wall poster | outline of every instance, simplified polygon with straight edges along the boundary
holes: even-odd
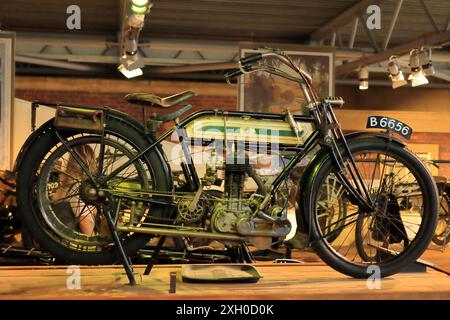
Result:
[[[239,88],[239,109],[247,111],[282,114],[287,107],[293,113],[299,113],[305,104],[305,100],[302,92],[299,86],[294,82],[263,72],[254,72],[240,77]],[[320,47],[314,48],[308,47],[292,46],[292,48],[284,48],[280,44],[280,49],[284,50],[293,60],[295,63],[312,76],[312,83],[314,88],[322,98],[334,94],[334,50],[326,47]],[[290,69],[281,65],[278,59],[274,58],[266,58],[263,62],[271,66],[279,68],[286,72]],[[264,52],[264,49],[250,49],[243,47],[241,49],[241,58],[257,52]]]

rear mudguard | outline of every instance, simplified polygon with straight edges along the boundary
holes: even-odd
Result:
[[[17,174],[20,169],[21,165],[23,161],[26,156],[29,149],[45,132],[53,127],[54,117],[46,122],[33,132],[27,139],[21,148],[15,161],[13,172]],[[148,141],[149,145],[153,143],[155,139],[152,135],[146,134],[143,126],[137,121],[131,117],[124,113],[112,109],[108,109],[108,117],[113,118],[124,123],[125,124],[130,126],[137,131]],[[161,145],[157,145],[154,150],[163,166],[168,185],[173,186],[172,180],[172,176],[171,172],[170,167],[163,151]]]
[[[308,165],[301,178],[298,185],[296,215],[298,232],[309,233],[309,222],[311,219],[312,210],[308,209],[313,205],[308,203],[311,201],[311,188],[317,174],[322,165],[330,156],[328,151],[326,148],[322,148]],[[355,132],[345,135],[346,141],[349,142],[358,139],[380,139],[393,142],[403,147],[407,146],[401,140],[388,134],[381,132]]]

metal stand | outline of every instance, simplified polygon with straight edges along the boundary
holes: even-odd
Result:
[[[121,241],[119,237],[116,229],[111,215],[112,209],[110,206],[104,205],[103,208],[104,213],[107,220],[108,224],[110,230],[118,252],[122,260],[124,268],[126,272],[130,285],[136,285],[136,282],[131,264],[125,252]]]
[[[292,259],[292,249],[290,247],[286,246],[286,259]]]
[[[154,265],[157,261],[159,254],[164,243],[166,239],[166,236],[161,236],[154,251],[146,268],[144,272],[144,275],[149,275]]]
[[[253,263],[256,261],[253,255],[250,251],[246,243],[242,243],[239,247],[231,247],[227,248],[230,258],[232,263]]]
[[[245,242],[241,244],[241,254],[244,261],[248,263],[252,263],[256,262],[256,260],[253,255],[252,253]]]
[[[424,260],[419,259],[404,267],[401,272],[404,273],[422,273],[427,271],[427,266],[429,266],[429,263],[424,261]],[[383,250],[379,250],[378,254],[380,255],[382,259],[387,258],[391,258],[397,256],[390,252]]]
[[[23,247],[4,244],[0,244],[0,262],[4,265],[42,265],[52,265],[56,259],[49,253],[35,248],[25,248]],[[29,262],[32,261],[32,263]]]

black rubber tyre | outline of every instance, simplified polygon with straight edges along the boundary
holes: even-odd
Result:
[[[367,278],[372,275],[369,271],[368,267],[375,264],[379,267],[381,277],[389,276],[398,272],[418,258],[425,251],[433,236],[436,224],[438,197],[437,189],[432,177],[421,161],[412,153],[399,144],[376,138],[367,139],[355,139],[348,141],[349,147],[352,154],[368,152],[379,152],[387,154],[397,160],[401,160],[403,166],[407,168],[417,181],[423,196],[423,210],[421,216],[421,223],[413,240],[409,242],[406,248],[400,253],[385,259],[384,261],[355,262],[347,258],[336,249],[322,236],[320,224],[315,214],[317,197],[321,186],[328,175],[336,169],[330,157],[322,161],[313,180],[308,189],[302,193],[306,210],[311,210],[311,234],[312,246],[321,259],[337,271],[356,278]],[[308,203],[313,206],[308,208]],[[353,223],[356,223],[356,218]]]
[[[45,124],[48,128],[44,131],[36,142],[28,149],[23,161],[18,169],[17,186],[17,199],[23,221],[33,237],[42,247],[50,252],[58,259],[70,264],[89,265],[112,264],[117,262],[119,258],[115,247],[112,243],[98,251],[80,251],[63,244],[49,228],[39,208],[36,196],[36,189],[40,179],[39,170],[45,163],[46,158],[51,157],[51,153],[60,142],[51,120]],[[123,122],[110,117],[106,122],[106,133],[124,140],[136,150],[142,150],[150,144],[139,131]],[[143,162],[151,176],[154,189],[160,191],[170,191],[172,187],[166,173],[165,167],[156,151],[153,150],[147,154]],[[152,235],[134,233],[130,235],[122,235],[125,253],[129,256],[135,255],[139,249],[144,247]],[[158,217],[165,217],[168,213],[167,208],[158,207],[153,209]],[[80,134],[80,132],[66,130],[59,133],[66,139]]]

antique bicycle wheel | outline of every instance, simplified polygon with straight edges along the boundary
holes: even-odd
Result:
[[[40,245],[51,252],[55,257],[69,263],[82,264],[113,264],[117,259],[114,243],[100,205],[88,176],[99,178],[108,174],[142,150],[148,143],[139,132],[121,122],[111,119],[107,123],[104,139],[97,133],[84,133],[69,131],[61,131],[66,144],[60,142],[52,125],[29,150],[18,174],[18,201],[24,222]],[[133,162],[121,172],[99,188],[97,192],[140,194],[154,190],[167,191],[169,187],[161,162],[154,152]],[[120,208],[113,218],[122,223],[130,223],[131,210],[133,210],[133,222],[136,226],[151,217],[162,218],[165,214],[165,208],[151,208],[140,201],[123,201]],[[120,234],[127,254],[132,256],[148,242],[150,235],[131,234]],[[104,143],[104,156],[100,157],[102,147]]]
[[[321,186],[321,191],[317,199],[317,218],[322,231],[322,233],[329,235],[327,239],[330,243],[337,239],[343,229],[342,226],[345,222],[345,218],[347,214],[347,202],[345,190],[333,174],[330,174]]]
[[[432,240],[436,244],[442,246],[448,244],[450,241],[450,201],[447,194],[440,197],[438,220],[435,233]]]
[[[437,190],[432,178],[426,168],[418,158],[399,144],[379,139],[356,139],[349,142],[349,147],[375,206],[373,212],[367,212],[356,204],[357,202],[346,191],[347,213],[343,219],[329,222],[329,226],[324,226],[319,214],[323,209],[319,203],[324,191],[323,185],[327,183],[328,178],[335,175],[336,168],[331,159],[326,159],[322,162],[311,186],[312,219],[311,226],[312,246],[320,257],[333,268],[352,277],[363,278],[370,276],[373,269],[367,269],[372,265],[378,265],[381,277],[388,276],[398,272],[403,268],[417,259],[427,247],[434,233],[437,214]],[[406,196],[414,203],[409,209],[400,207],[400,199]],[[338,237],[334,236],[339,231]]]

